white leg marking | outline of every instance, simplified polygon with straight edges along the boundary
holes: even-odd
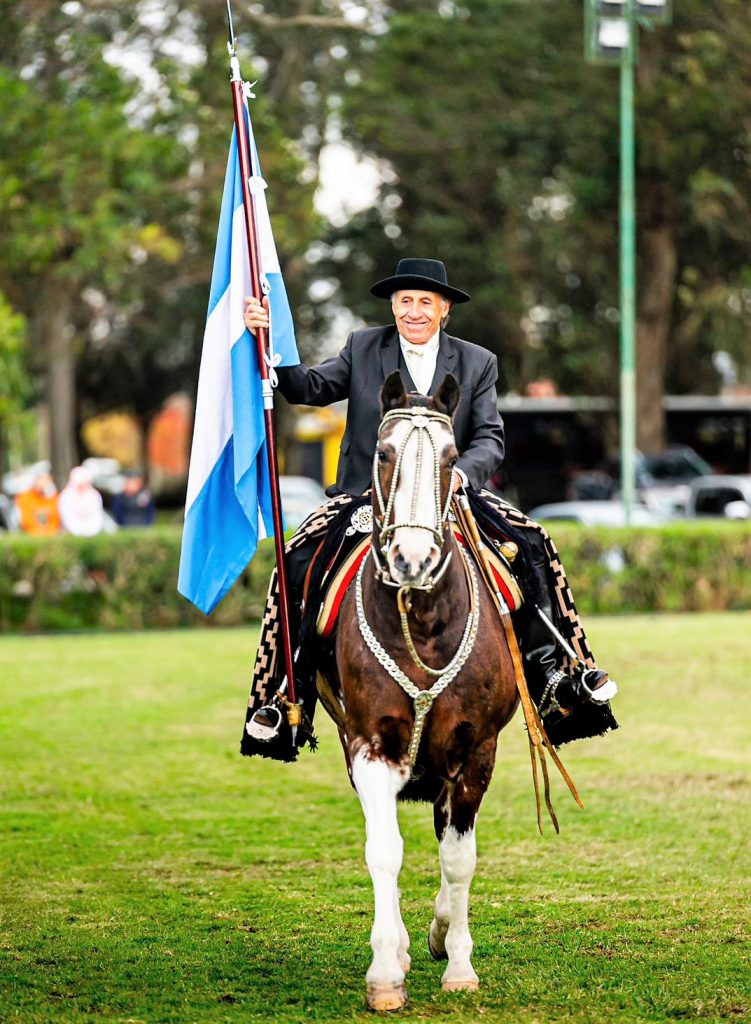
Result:
[[[399,912],[398,875],[402,864],[403,844],[398,825],[396,797],[407,781],[408,772],[378,760],[370,760],[361,749],[352,760],[352,778],[364,811],[366,826],[366,861],[373,883],[375,908],[374,921],[371,933],[372,962],[366,975],[366,981],[370,987],[399,986],[404,982],[405,973],[399,957],[400,947],[406,956],[405,931]]]
[[[445,942],[450,920],[449,888],[442,868],[441,873],[441,887],[436,897],[434,907],[434,917],[431,923],[429,935],[429,944],[433,955],[437,958],[445,958],[446,954]]]
[[[442,887],[436,902],[436,919],[443,918],[447,902],[449,923],[445,939],[445,948],[448,955],[448,965],[442,979],[444,989],[462,988],[475,990],[479,980],[470,962],[473,945],[468,926],[468,905],[469,889],[476,866],[476,846],[474,828],[461,835],[449,824],[439,848],[442,877]]]
[[[411,958],[408,952],[410,944],[409,935],[403,921],[400,910],[399,899],[399,891],[395,888],[395,908],[394,910],[397,922],[397,926],[399,931],[399,942],[397,954],[400,964],[405,974],[410,970],[411,964]]]

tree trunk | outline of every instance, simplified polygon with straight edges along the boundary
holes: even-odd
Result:
[[[653,183],[643,188],[644,203],[640,205],[639,258],[639,292],[636,331],[637,413],[637,445],[646,455],[663,449],[666,442],[665,412],[663,401],[668,341],[675,290],[677,257],[674,230],[669,211],[671,206],[667,188],[661,183]]]
[[[77,464],[75,370],[72,326],[70,322],[71,300],[65,285],[45,286],[42,306],[36,319],[38,345],[45,352],[46,398],[48,406],[49,448],[52,472],[58,487],[62,487],[67,481],[70,470]]]

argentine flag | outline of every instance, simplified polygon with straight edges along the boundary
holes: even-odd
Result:
[[[273,534],[270,478],[268,470],[262,394],[255,339],[243,325],[244,296],[252,294],[236,130],[233,130],[225,180],[200,370],[177,590],[208,616],[219,603],[253,557],[259,539]],[[299,364],[292,319],[272,234],[252,129],[246,108],[253,174],[251,181],[259,243],[261,265],[269,290],[272,353],[279,365]]]

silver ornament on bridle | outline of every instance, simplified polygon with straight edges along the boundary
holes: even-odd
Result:
[[[374,455],[373,466],[374,495],[377,508],[376,521],[379,526],[378,545],[373,545],[374,564],[379,580],[389,586],[402,586],[393,581],[387,568],[384,564],[394,532],[400,528],[423,529],[432,534],[440,551],[443,547],[445,526],[448,519],[452,494],[453,469],[445,502],[441,502],[440,483],[440,445],[431,428],[435,424],[441,424],[453,433],[451,416],[423,407],[391,409],[384,416],[379,429],[379,436],[385,427],[397,422],[407,422],[409,426],[397,452],[388,496],[384,497],[379,470],[378,447]],[[417,433],[417,449],[409,518],[405,521],[391,521],[395,514],[394,507],[404,455],[408,442]],[[435,517],[435,525],[421,521],[419,517],[419,488],[426,448],[430,448],[433,463],[434,481],[433,493]],[[450,552],[437,572],[431,575],[422,585],[412,585],[410,589],[430,590],[446,571],[451,557]]]
[[[470,558],[462,551],[463,563],[470,592],[470,609],[459,646],[450,662],[442,669],[434,669],[426,665],[418,655],[407,626],[407,611],[402,606],[404,597],[412,590],[430,591],[446,571],[453,553],[449,551],[436,571],[420,584],[401,585],[392,580],[385,561],[395,530],[402,528],[426,530],[432,534],[439,550],[443,549],[452,496],[453,468],[445,502],[441,500],[440,446],[430,427],[440,424],[453,433],[452,417],[431,409],[418,407],[390,410],[383,418],[379,432],[392,423],[405,421],[410,425],[397,451],[388,497],[384,496],[379,473],[378,448],[375,453],[373,467],[375,522],[377,526],[369,553],[372,557],[376,576],[383,584],[398,587],[402,629],[409,654],[418,668],[434,678],[432,686],[422,690],[405,674],[381,644],[367,621],[364,605],[362,583],[367,557],[362,562],[356,577],[355,592],[356,614],[361,636],[376,661],[412,700],[415,718],[408,750],[409,767],[415,767],[425,721],[436,699],[460,672],[473,650],[479,624],[479,592],[476,574]],[[395,502],[406,447],[413,433],[417,433],[417,450],[409,519],[403,522],[395,520]],[[435,525],[420,521],[418,509],[421,477],[426,447],[431,449],[433,466]]]

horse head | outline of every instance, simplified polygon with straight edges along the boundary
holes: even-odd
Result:
[[[451,420],[460,396],[459,384],[451,374],[447,375],[433,397],[406,394],[399,371],[387,378],[381,393],[382,419],[379,429],[373,469],[375,546],[387,565],[384,571],[397,586],[429,589],[442,557],[453,479],[453,468],[458,457]]]

